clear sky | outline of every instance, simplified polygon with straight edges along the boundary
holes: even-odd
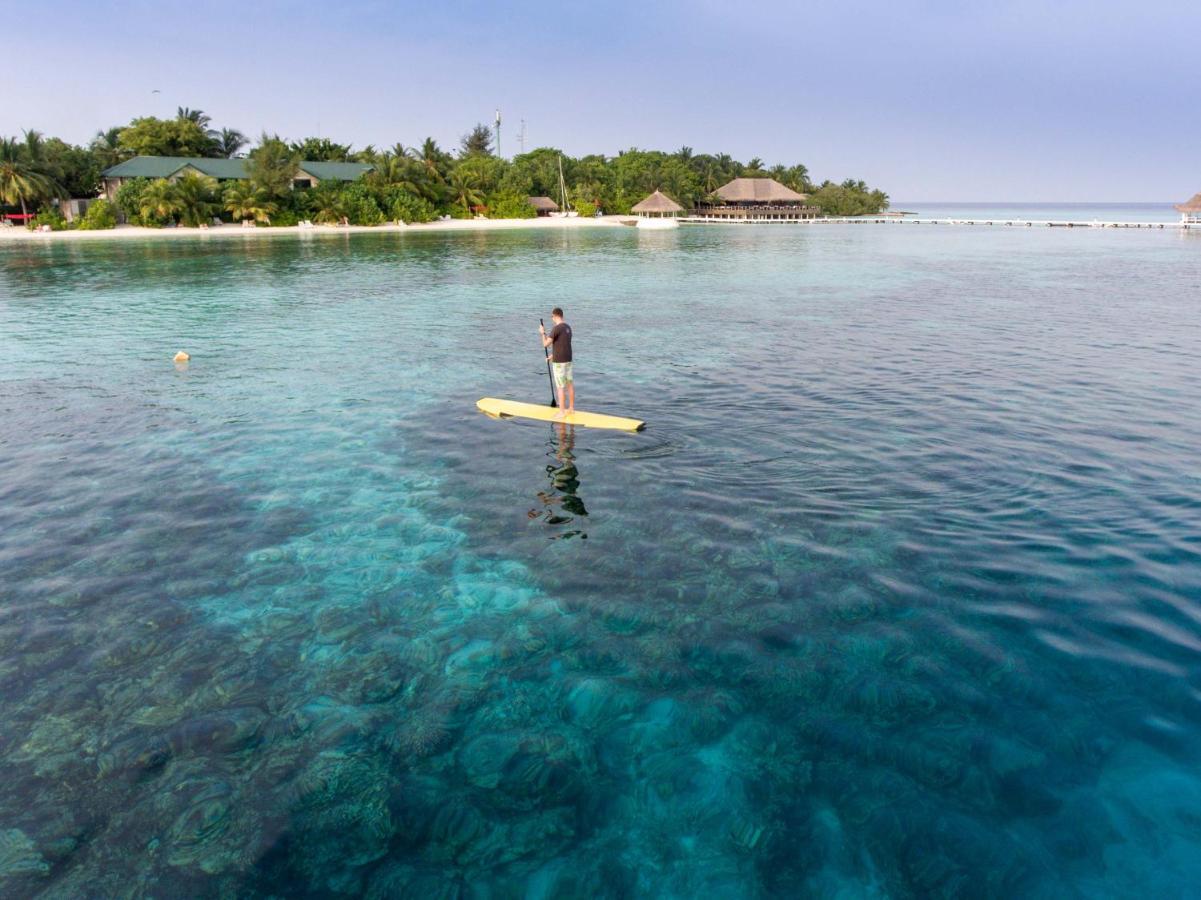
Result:
[[[217,124],[256,135],[264,129],[295,139],[315,133],[356,145],[418,142],[429,134],[449,146],[476,121],[491,122],[495,107],[502,109],[502,153],[512,155],[521,118],[526,120],[527,147],[554,145],[574,155],[631,147],[726,152],[743,159],[806,164],[815,179],[862,178],[900,200],[1180,201],[1201,189],[1200,0],[926,0],[802,0],[758,3],[727,0],[605,0],[549,2],[440,0],[434,2],[226,0],[96,2],[92,0],[0,0],[5,66],[0,76],[0,134],[32,127],[77,143],[138,114],[168,115],[181,105],[206,110]]]

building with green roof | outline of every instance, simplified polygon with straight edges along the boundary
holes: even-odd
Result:
[[[138,156],[106,169],[102,174],[104,196],[111,201],[115,200],[117,190],[128,180],[135,178],[165,179],[174,180],[189,172],[210,176],[220,182],[249,178],[247,159],[169,157]],[[345,162],[301,161],[292,185],[296,189],[309,188],[324,180],[353,181],[374,168],[368,164]]]

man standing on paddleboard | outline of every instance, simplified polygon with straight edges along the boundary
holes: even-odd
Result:
[[[563,419],[574,412],[574,385],[572,367],[572,329],[564,320],[562,308],[557,307],[552,310],[552,329],[548,336],[541,323],[539,329],[544,348],[551,348],[551,358],[553,379],[557,393],[559,412],[554,418]]]

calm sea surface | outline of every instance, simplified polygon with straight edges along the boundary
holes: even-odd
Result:
[[[7,246],[0,255],[0,895],[56,897],[1046,897],[1195,897],[1201,865],[1201,233],[849,227],[704,227],[655,234],[626,229]],[[574,326],[579,405],[648,420],[638,435],[488,419],[473,408],[478,397],[547,398],[537,319],[559,303]]]
[[[1012,203],[897,201],[892,204],[892,209],[932,218],[1039,221],[1113,222],[1178,223],[1181,215],[1175,210],[1172,203]]]

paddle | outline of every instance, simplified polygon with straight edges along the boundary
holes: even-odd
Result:
[[[544,353],[546,361],[547,370],[551,391],[551,407],[557,407],[556,396],[554,386],[553,377],[551,373],[551,362],[548,348],[544,344]],[[544,322],[540,317],[540,326],[544,331]]]

